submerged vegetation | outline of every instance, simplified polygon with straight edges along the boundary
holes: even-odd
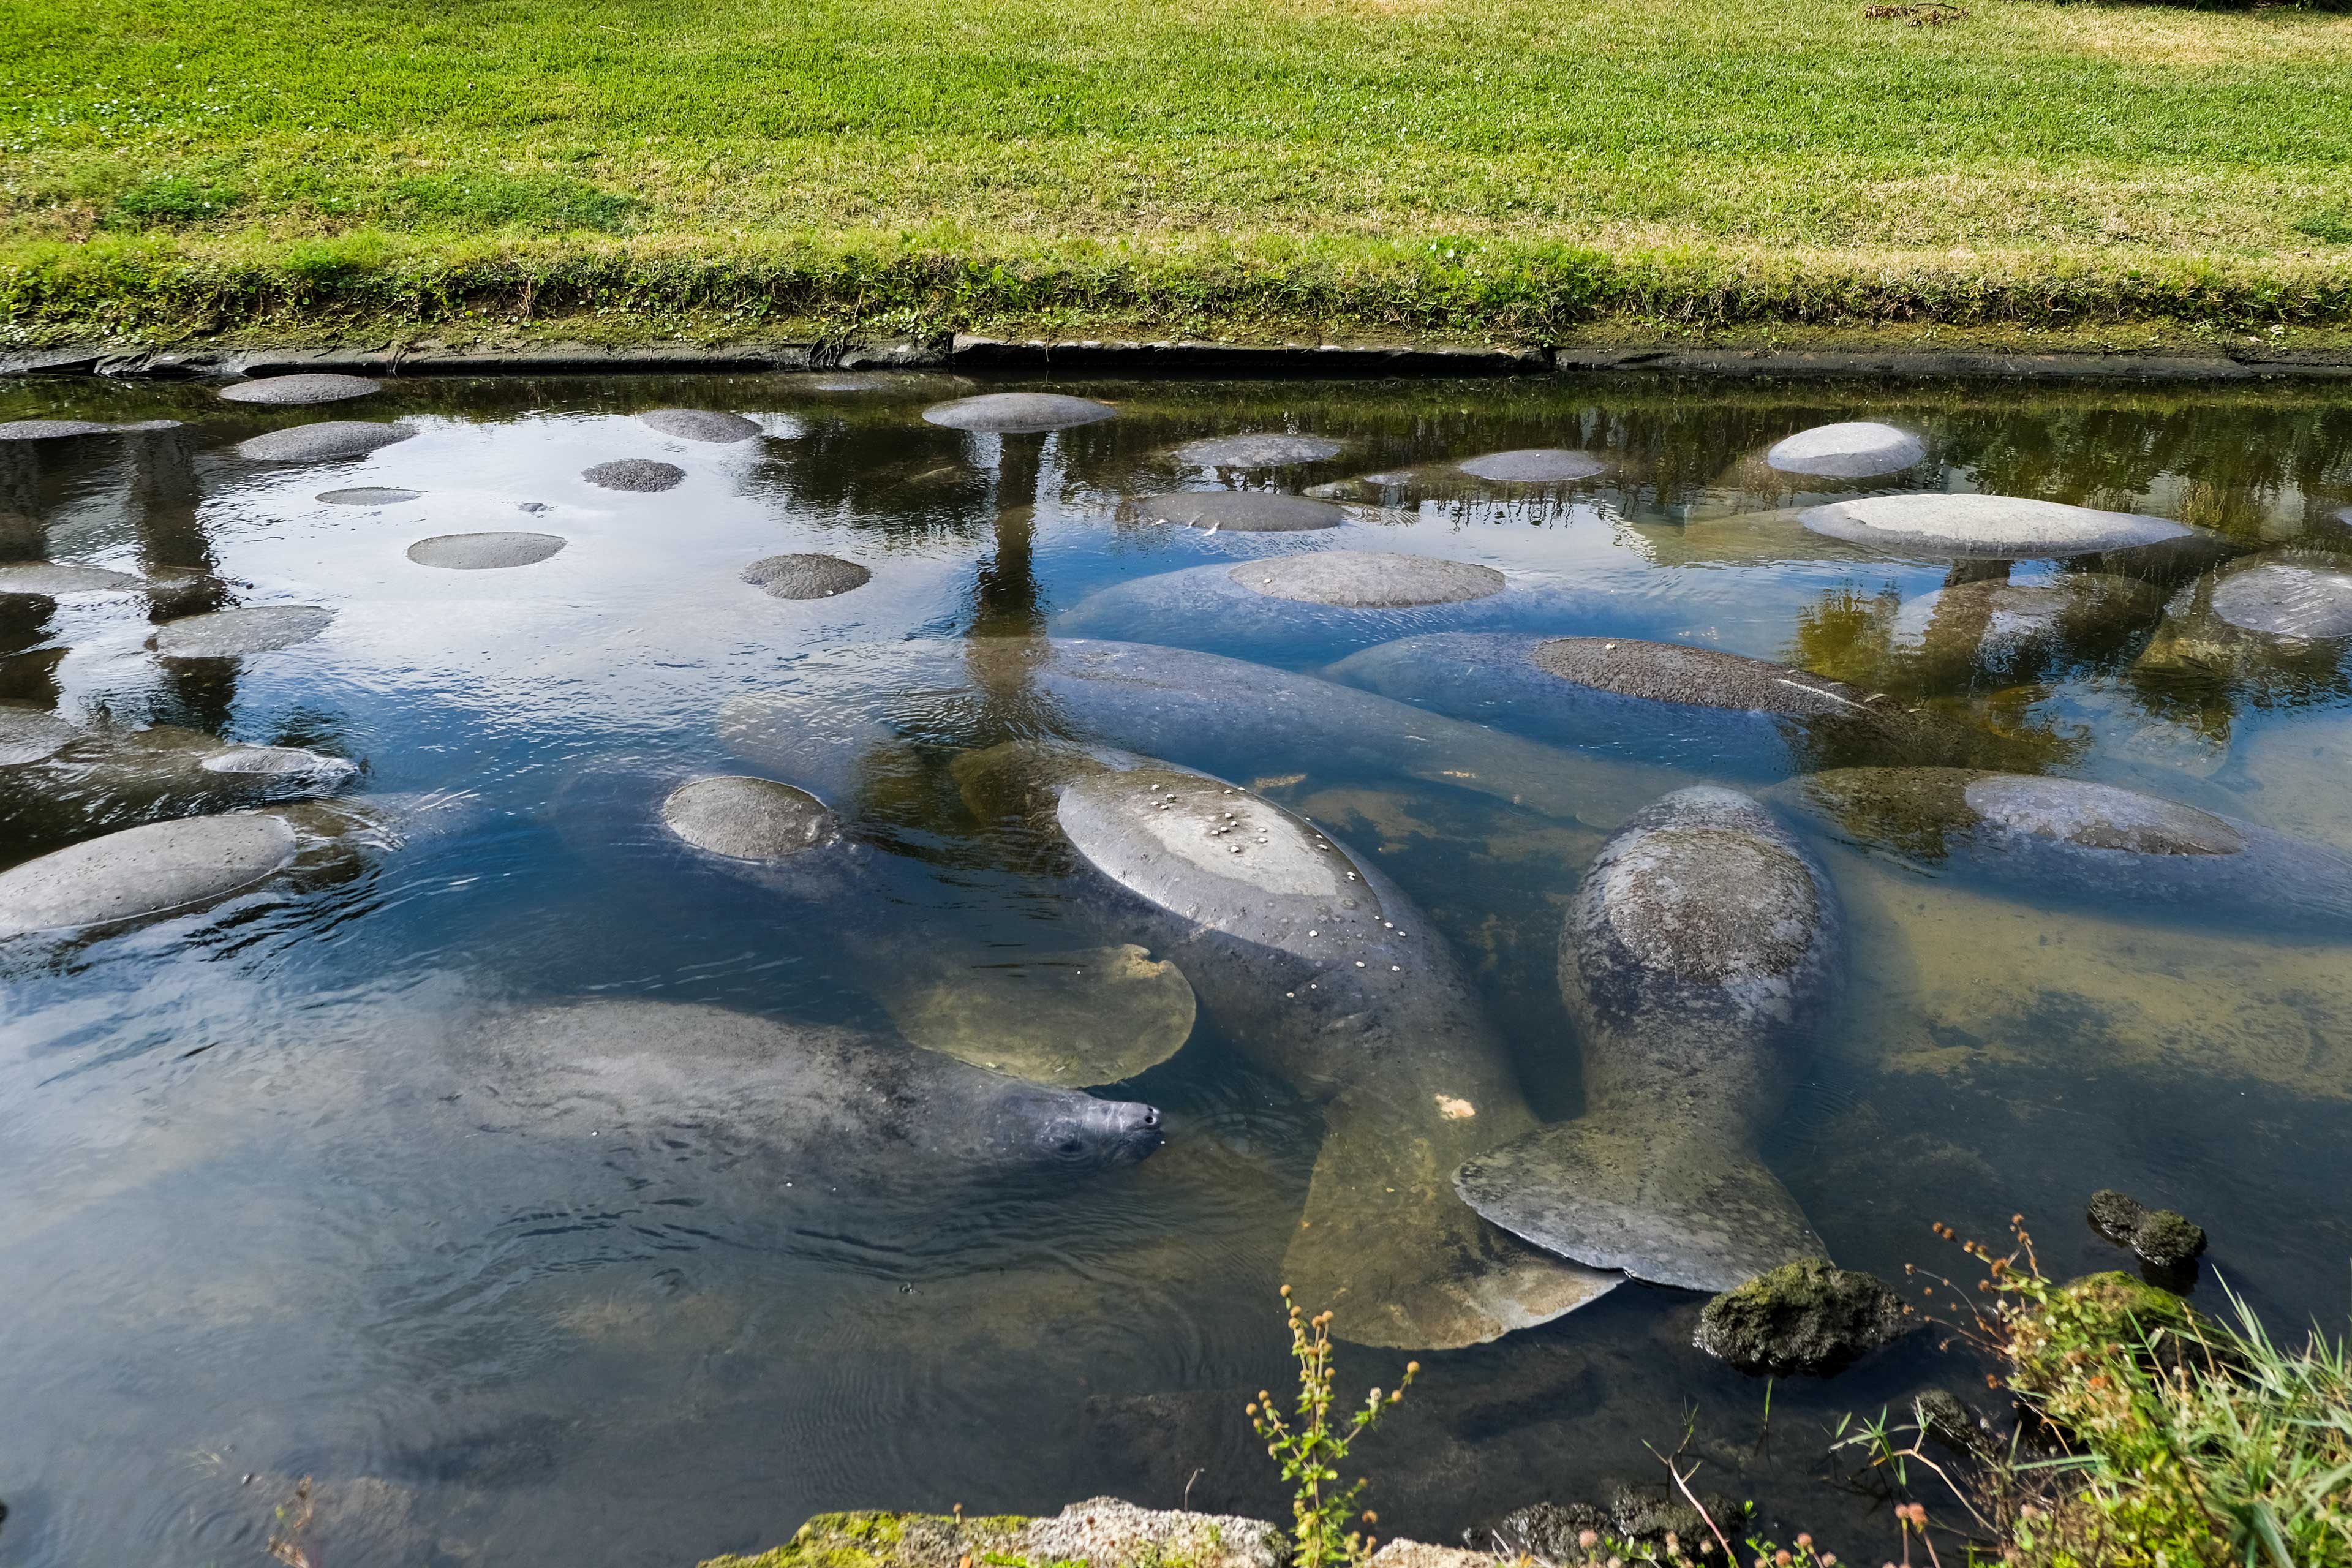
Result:
[[[363,331],[448,322],[481,333],[555,317],[576,333],[688,315],[706,331],[1001,330],[1428,334],[1543,342],[1570,333],[1824,323],[2028,329],[2160,322],[2258,336],[2352,325],[2351,124],[2337,110],[2352,18],[2317,7],[2187,8],[1990,0],[1948,26],[1893,26],[1859,4],[1507,0],[1279,7],[1239,0],[940,7],[919,0],[840,0],[785,10],[733,0],[690,10],[529,0],[484,14],[398,0],[358,18],[314,1],[95,1],[70,8],[15,6],[0,21],[0,315],[18,335],[90,328],[152,335],[257,328]]]

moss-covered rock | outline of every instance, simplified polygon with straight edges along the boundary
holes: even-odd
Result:
[[[2205,1250],[2208,1237],[2202,1228],[2174,1210],[2149,1210],[2133,1197],[2116,1190],[2103,1190],[2092,1195],[2087,1215],[2094,1228],[2109,1240],[2129,1247],[2152,1268],[2172,1272],[2187,1269]]]
[[[1113,1499],[1100,1498],[1069,1506],[1054,1517],[994,1516],[972,1517],[865,1511],[821,1514],[802,1526],[790,1542],[754,1557],[727,1556],[709,1561],[701,1568],[1276,1568],[1285,1552],[1285,1537],[1272,1523],[1238,1517],[1144,1509]]]
[[[1908,1307],[1869,1273],[1839,1269],[1823,1258],[1785,1264],[1709,1300],[1702,1310],[1694,1342],[1698,1348],[1749,1373],[1829,1375],[1902,1334],[1912,1325]]]
[[[2182,1342],[2203,1340],[2202,1318],[2179,1297],[2120,1270],[2095,1273],[2049,1289],[2036,1304],[2017,1313],[2010,1324],[2011,1385],[2062,1423],[2069,1418],[2078,1393],[2087,1388],[2099,1365],[2129,1356],[2165,1364],[2178,1360]]]

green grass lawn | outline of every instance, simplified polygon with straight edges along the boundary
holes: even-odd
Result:
[[[1595,321],[2315,323],[2352,323],[2352,16],[2296,8],[2244,11],[1991,0],[1944,27],[1865,19],[1856,0],[0,0],[0,310],[19,338],[68,324],[150,332],[281,322],[692,313],[709,322],[793,321],[900,329],[1019,321],[1213,329],[1220,321],[1542,338]]]

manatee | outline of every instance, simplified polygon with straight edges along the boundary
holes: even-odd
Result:
[[[1710,1294],[1732,1289],[1773,1268],[1825,1252],[1797,1203],[1755,1153],[1757,1130],[1775,1114],[1790,1072],[1789,1049],[1814,1028],[1841,980],[1841,912],[1827,877],[1805,849],[1747,795],[1702,785],[1675,792],[1636,815],[1606,843],[1580,885],[1561,938],[1560,986],[1583,1046],[1586,1112],[1573,1121],[1542,1128],[1463,1163],[1456,1184],[1465,1201],[1494,1224],[1578,1263]]]
[[[2352,573],[2283,560],[2252,562],[2214,586],[2209,604],[2216,616],[2242,630],[2284,638],[2317,640],[2352,637]]]
[[[88,593],[124,592],[142,586],[142,578],[121,573],[69,563],[29,562],[0,564],[0,594],[35,595],[52,597]]]
[[[1594,477],[1606,469],[1603,461],[1584,451],[1557,448],[1523,448],[1480,455],[1464,459],[1454,465],[1462,473],[1494,483],[1537,484],[1570,482]]]
[[[524,531],[493,531],[435,536],[414,542],[406,552],[407,558],[417,565],[451,570],[492,570],[525,566],[548,560],[564,549],[567,542],[562,536]]]
[[[974,954],[908,943],[900,951],[897,982],[877,997],[905,1037],[919,1047],[1035,1083],[1075,1089],[1125,1080],[1174,1056],[1192,1035],[1197,1007],[1195,994],[1181,968],[1136,943]]]
[[[1823,535],[1890,552],[1945,558],[2029,559],[2077,557],[2213,539],[2206,531],[2150,515],[2117,513],[2032,499],[1984,494],[1913,493],[1864,498],[1805,509],[1799,516],[1805,528]]]
[[[1007,434],[1043,433],[1090,424],[1115,417],[1118,411],[1113,405],[1091,399],[1062,395],[1024,392],[1006,392],[969,396],[939,404],[923,410],[922,418],[929,423],[958,430]]]
[[[1917,437],[1891,426],[1874,422],[1845,422],[1813,427],[1783,439],[1766,451],[1764,462],[1773,469],[1800,475],[1845,479],[1873,477],[1898,472],[1925,461],[1925,447]]]
[[[57,754],[83,733],[80,728],[47,710],[25,703],[0,701],[0,767],[11,767],[39,762]]]
[[[1770,662],[1709,648],[1628,638],[1455,633],[1404,638],[1352,655],[1331,667],[1330,678],[1465,721],[1492,722],[1554,742],[1613,751],[1684,767],[1749,774],[1782,773],[1834,761],[1956,761],[1997,741],[1835,681]]]
[[[1173,455],[1183,463],[1208,468],[1256,468],[1298,465],[1328,459],[1342,451],[1342,443],[1329,438],[1285,433],[1263,433],[1199,439],[1176,447]]]
[[[47,853],[0,873],[0,937],[66,932],[115,925],[201,907],[255,886],[294,863],[296,835],[287,823],[263,813],[180,818],[131,828]]]
[[[409,425],[330,421],[294,426],[249,438],[236,447],[237,455],[251,461],[301,462],[360,457],[416,436],[416,429]]]
[[[129,731],[103,725],[81,730],[55,721],[34,726],[20,752],[38,752],[0,773],[0,824],[21,847],[53,844],[168,815],[210,813],[331,792],[351,783],[358,769],[350,760],[300,748],[237,746],[199,731],[163,726]],[[0,743],[12,733],[0,709]]]
[[[320,404],[372,395],[381,391],[381,384],[373,379],[340,374],[318,373],[268,376],[236,383],[219,388],[217,396],[234,403],[287,406]]]
[[[720,734],[738,754],[795,779],[840,751],[854,731],[889,733],[894,714],[908,728],[929,730],[969,708],[975,689],[1004,694],[1024,725],[1245,778],[1285,770],[1331,775],[1396,774],[1499,799],[1557,818],[1608,827],[1667,787],[1664,771],[1572,753],[1311,676],[1190,649],[1090,639],[980,638],[950,642],[905,642],[843,653],[838,667],[809,666],[803,689],[759,692],[730,701],[720,717]]]
[[[626,458],[594,465],[583,471],[582,478],[588,483],[607,489],[637,493],[657,493],[674,489],[683,482],[686,471],[676,465],[640,458]]]
[[[1376,868],[1310,824],[1254,794],[1203,773],[1118,752],[1018,742],[967,755],[956,766],[968,800],[984,816],[1013,812],[1062,840],[1080,864],[1073,894],[1108,925],[1176,963],[1221,1030],[1320,1107],[1326,1128],[1304,1215],[1285,1262],[1285,1278],[1307,1303],[1336,1310],[1339,1332],[1360,1342],[1412,1349],[1464,1346],[1549,1320],[1593,1300],[1615,1280],[1546,1257],[1485,1226],[1454,1194],[1453,1171],[1465,1159],[1534,1126],[1502,1045],[1468,979],[1420,910]]]
[[[2212,700],[2217,681],[2223,694],[2246,693],[2265,706],[2282,707],[2336,700],[2346,689],[2347,655],[2352,653],[2352,575],[2344,558],[2314,551],[2287,549],[2233,561],[2177,595],[2132,669],[2145,698],[2159,710]]]
[[[339,489],[320,493],[314,499],[329,504],[362,507],[377,507],[403,503],[421,499],[423,492],[401,488],[366,486]]]
[[[1127,514],[1141,523],[1185,526],[1206,531],[1264,532],[1309,531],[1335,527],[1345,521],[1345,512],[1329,502],[1292,495],[1263,491],[1202,490],[1172,492],[1143,497],[1125,508]]]
[[[862,564],[824,553],[787,553],[762,558],[742,570],[741,580],[761,589],[772,597],[790,600],[832,597],[862,586],[871,580],[871,572]]]
[[[2352,855],[2262,826],[2112,785],[2074,779],[1955,769],[1857,768],[1828,771],[1791,781],[1777,793],[1840,837],[1933,871],[1954,866],[2037,896],[2083,900],[2113,913],[2313,928],[2337,933],[2352,928]]]
[[[79,420],[26,419],[0,423],[0,442],[40,441],[69,438],[95,435],[117,433],[117,426],[108,424]]]
[[[530,1108],[534,1128],[666,1132],[682,1124],[709,1123],[781,1160],[793,1187],[864,1197],[922,1193],[947,1185],[1087,1175],[1147,1159],[1163,1142],[1160,1113],[1151,1107],[1034,1085],[866,1030],[784,1023],[706,1005],[644,1001],[604,1001],[532,1009],[481,1022],[459,1048],[510,1102]]]
[[[164,622],[148,640],[149,647],[163,658],[231,658],[285,648],[313,638],[331,622],[334,612],[322,606],[271,605],[215,611]]]
[[[838,823],[820,800],[804,791],[781,782],[740,775],[698,778],[677,787],[663,801],[663,821],[675,835],[695,847],[734,859],[760,861],[781,860],[831,846],[842,837]]]
[[[735,414],[688,408],[663,408],[638,415],[639,420],[660,433],[678,438],[714,444],[732,444],[751,439],[762,434],[760,425]]]

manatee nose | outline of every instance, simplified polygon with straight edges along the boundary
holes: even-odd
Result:
[[[1139,1125],[1145,1130],[1158,1130],[1160,1125],[1160,1113],[1154,1107],[1141,1106]]]

